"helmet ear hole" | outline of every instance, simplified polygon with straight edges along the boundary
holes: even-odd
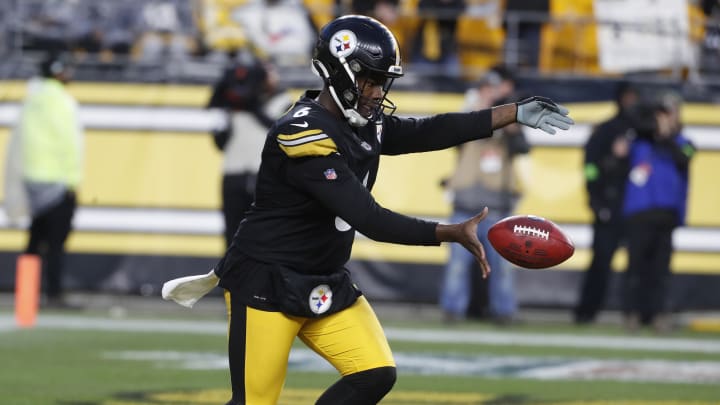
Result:
[[[362,69],[360,63],[359,64],[356,60],[352,60],[349,64],[350,69],[354,72],[358,74],[361,70]]]

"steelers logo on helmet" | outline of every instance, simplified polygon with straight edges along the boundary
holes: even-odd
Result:
[[[353,53],[353,52],[357,46],[357,38],[354,32],[347,30],[340,30],[333,35],[329,44],[329,49],[332,55],[333,55],[337,58],[345,57]]]
[[[329,310],[332,304],[332,292],[329,286],[325,284],[316,286],[310,293],[309,300],[309,306],[312,312],[316,314],[320,314],[324,313]]]

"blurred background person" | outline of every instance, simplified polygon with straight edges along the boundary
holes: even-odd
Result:
[[[338,15],[349,14],[354,14],[370,16],[381,22],[396,34],[396,39],[401,49],[401,55],[405,41],[404,35],[406,30],[404,29],[399,0],[336,0],[336,8]]]
[[[308,11],[301,0],[251,0],[240,6],[233,12],[232,16],[242,27],[249,41],[253,43],[256,48],[260,50],[278,67],[305,66],[307,56],[315,44],[317,30]]]
[[[473,258],[455,244],[451,244],[451,253],[446,267],[440,294],[440,305],[447,321],[463,319],[467,316],[481,318],[488,316],[495,322],[504,323],[511,322],[517,311],[517,305],[511,265],[492,248],[487,239],[487,231],[493,224],[512,213],[520,197],[523,183],[520,172],[528,172],[518,167],[523,156],[527,156],[530,147],[520,126],[513,124],[496,131],[492,138],[473,141],[460,146],[456,168],[446,185],[452,194],[453,212],[451,221],[462,220],[472,217],[473,210],[487,206],[489,210],[487,223],[478,226],[478,237],[485,247],[487,259],[492,269],[487,282],[487,292],[481,276],[473,274],[475,270]],[[510,72],[503,68],[495,67],[466,95],[466,110],[470,111],[512,102],[514,81]],[[482,296],[487,296],[487,304],[482,300]]]
[[[350,3],[350,13],[370,16],[387,25],[393,25],[399,17],[399,0],[352,0]],[[342,1],[338,1],[339,5],[343,3]]]
[[[65,242],[72,228],[72,220],[77,206],[76,193],[83,177],[84,145],[84,132],[79,118],[77,102],[64,86],[71,80],[72,72],[67,59],[57,54],[51,54],[39,65],[42,79],[29,83],[27,96],[23,103],[18,127],[21,144],[23,168],[23,177],[32,219],[26,253],[40,256],[42,262],[43,286],[45,297],[45,305],[49,307],[68,308],[75,307],[65,300],[63,285]]]
[[[177,62],[187,60],[197,51],[198,45],[195,39],[195,29],[191,22],[192,16],[188,7],[183,7],[181,2],[156,0],[143,2],[137,5],[139,14],[135,16],[126,14],[116,5],[113,11],[116,20],[125,19],[125,22],[118,21],[119,28],[108,24],[104,28],[109,30],[107,39],[111,39],[110,35],[118,35],[122,42],[122,36],[131,33],[134,24],[140,34],[132,48],[131,52],[138,60],[146,63],[160,60],[164,61],[168,59]]]
[[[503,259],[499,258],[502,271],[494,280],[485,283],[476,265],[472,269],[470,302],[467,311],[468,318],[482,319],[489,316],[499,323],[506,323],[512,321],[517,309],[514,282],[513,267]],[[512,150],[511,178],[503,178],[503,184],[506,189],[512,184],[516,195],[515,199],[497,208],[503,211],[505,216],[510,215],[530,180],[529,153],[523,151],[529,148],[525,135],[522,131],[522,127],[512,125],[502,129],[505,133],[512,136],[506,139],[511,140],[507,146]],[[491,75],[498,75],[499,81],[495,88],[495,95],[492,105],[495,106],[519,100],[526,96],[516,93],[516,81],[514,71],[501,64],[492,67],[489,71]]]
[[[414,70],[432,77],[447,78],[456,78],[461,73],[456,36],[459,15],[465,11],[465,0],[420,0],[417,6],[417,10],[420,21],[420,25],[413,41],[411,59]]]
[[[244,50],[230,52],[229,64],[215,85],[207,107],[211,109],[221,109],[225,115],[225,126],[212,132],[216,147],[223,152],[222,207],[225,228],[223,232],[227,248],[233,235],[253,201],[257,174],[267,131],[272,124],[291,104],[290,96],[283,90],[278,87],[278,77],[272,65],[264,62],[256,55],[249,50]]]
[[[720,24],[707,23],[710,21],[716,21],[720,20],[720,0],[700,0],[700,6],[704,17],[702,21],[707,25],[702,25],[696,22],[692,28],[698,29],[702,32],[701,59],[702,64],[706,66],[714,66],[716,71],[720,65]]]
[[[673,249],[672,231],[685,223],[687,207],[690,162],[695,152],[695,147],[682,133],[682,125],[680,119],[681,99],[676,93],[667,92],[643,102],[638,106],[633,125],[637,136],[632,142],[629,153],[630,170],[625,190],[623,214],[627,222],[628,265],[625,277],[623,311],[626,326],[629,331],[634,331],[641,325],[652,325],[657,332],[667,332],[670,326],[666,299],[671,275],[670,265]]]
[[[543,25],[550,17],[550,0],[505,0],[505,30],[513,34],[513,39],[505,42],[505,56],[506,62],[512,60],[519,66],[525,68],[537,68],[539,64],[539,57],[541,46],[541,30]]]
[[[627,157],[629,148],[630,112],[637,102],[638,96],[638,89],[629,82],[620,82],[615,95],[616,114],[612,118],[597,125],[593,130],[584,148],[584,175],[589,204],[593,217],[592,261],[583,276],[576,305],[573,311],[574,323],[585,324],[594,322],[605,301],[612,268],[612,259],[623,237],[622,203],[628,168]]]

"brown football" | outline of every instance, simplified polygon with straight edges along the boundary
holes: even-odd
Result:
[[[488,232],[488,239],[496,251],[507,260],[521,267],[533,269],[539,269],[551,267],[560,264],[572,256],[574,252],[574,244],[561,228],[551,221],[541,217],[530,215],[518,215],[504,218],[493,225]]]

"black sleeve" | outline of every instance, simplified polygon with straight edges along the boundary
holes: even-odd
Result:
[[[601,136],[602,126],[594,128],[587,143],[584,148],[584,160],[585,184],[589,199],[589,205],[597,217],[599,211],[607,206],[604,196],[604,184],[606,180],[606,165],[602,162],[604,153],[602,152],[603,146],[601,143]]]
[[[275,120],[267,115],[267,114],[264,110],[264,106],[261,100],[257,100],[254,106],[251,110],[252,113],[259,122],[267,128],[269,128],[273,125]]]
[[[228,90],[231,84],[232,74],[231,70],[225,69],[222,74],[221,78],[214,84],[212,89],[211,96],[205,108],[221,108],[225,109],[230,107],[230,105],[226,99],[225,94]]]
[[[594,129],[584,149],[584,154],[586,188],[588,192],[590,206],[597,217],[601,210],[608,208],[612,203],[608,198],[606,191],[607,187],[617,187],[618,182],[625,180],[629,169],[629,157],[616,157],[612,151],[612,144],[621,137],[628,137],[624,132],[618,133],[616,128],[606,124],[602,124]]]
[[[594,130],[589,139],[584,149],[585,156],[584,159],[585,164],[595,164],[599,171],[598,179],[605,180],[611,177],[622,176],[623,172],[627,170],[628,158],[615,156],[612,151],[613,143],[622,137],[627,137],[624,132],[619,133],[615,133],[612,127],[601,125]]]
[[[334,154],[328,156],[291,159],[286,169],[290,183],[308,193],[334,214],[343,219],[355,229],[369,238],[377,241],[411,245],[439,245],[435,235],[436,223],[402,215],[381,207],[348,167],[344,159],[340,155]]]
[[[598,141],[601,137],[599,133],[602,131],[602,127],[595,127],[591,132],[587,142],[584,147],[584,163],[593,163],[598,164],[600,154],[600,146]]]
[[[690,161],[696,150],[695,146],[690,141],[680,144],[673,138],[661,141],[658,143],[670,152],[673,161],[678,170],[685,171],[688,169]]]
[[[382,154],[391,155],[439,150],[459,145],[466,142],[492,136],[491,109],[464,113],[447,113],[424,118],[402,118],[394,116],[386,116],[384,120]]]
[[[231,136],[232,129],[233,128],[229,125],[222,129],[213,130],[212,133],[214,143],[219,151],[223,151],[225,147]]]
[[[232,136],[233,124],[233,120],[228,116],[232,113],[226,109],[223,113],[225,123],[224,127],[211,130],[211,134],[213,138],[213,142],[219,151],[224,151],[225,147]]]

